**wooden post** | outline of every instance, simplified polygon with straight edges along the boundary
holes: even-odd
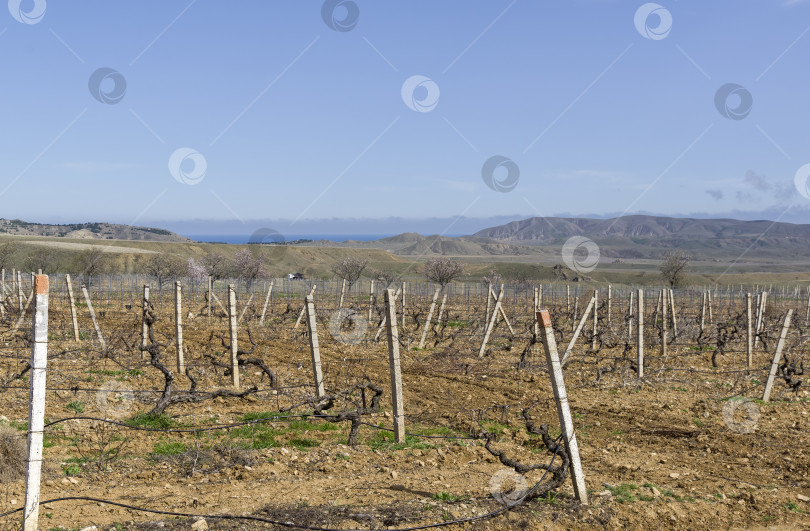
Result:
[[[767,298],[768,292],[764,290],[761,295],[760,308],[758,314],[758,318],[756,323],[754,345],[755,349],[758,346],[760,333],[764,326],[764,314],[766,309],[767,303]]]
[[[387,313],[383,315],[382,321],[380,324],[374,337],[374,342],[378,341],[384,327],[386,326],[388,318]],[[401,293],[401,287],[393,294],[393,301],[395,302]]]
[[[443,294],[442,300],[436,322],[439,325],[441,325],[442,318],[446,303],[447,298],[447,294],[445,291]],[[442,291],[444,291],[444,287],[442,287]]]
[[[595,304],[595,296],[590,299],[590,300],[574,333],[565,351],[561,362],[562,366],[565,366],[577,340],[590,314],[590,310]]]
[[[571,309],[570,294],[570,286],[566,284],[566,313],[570,313]],[[575,316],[574,319],[576,318]]]
[[[778,342],[766,384],[762,399],[763,402],[769,402],[773,384],[781,357],[781,353],[784,346],[785,341],[790,324],[793,311],[791,308],[787,313]]]
[[[238,322],[242,321],[247,310],[249,308],[253,298],[254,294],[252,292],[249,297],[248,300],[243,307],[243,309],[238,318]]]
[[[316,315],[314,307],[314,299],[312,295],[307,295],[305,299],[306,318],[308,327],[314,378],[316,389],[318,399],[325,395],[325,389],[322,372],[318,338],[317,332]]]
[[[612,286],[608,284],[607,306],[607,322],[608,326],[610,325],[611,321],[611,317],[612,295]]]
[[[299,325],[304,318],[306,314],[306,297],[304,306],[299,314],[295,324],[293,330],[296,330]],[[313,285],[309,294],[310,297],[314,297],[314,294],[318,285],[314,284]],[[323,295],[326,296],[326,294]]]
[[[145,285],[143,287],[143,303],[142,326],[142,345],[145,347],[148,343],[148,336],[147,313],[149,305],[150,295],[150,290],[149,286]],[[143,353],[143,358],[149,355],[145,350]]]
[[[482,358],[485,352],[486,346],[491,333],[494,328],[498,315],[499,310],[501,305],[501,302],[504,292],[503,284],[501,288],[498,296],[496,300],[495,307],[493,311],[487,327],[485,333],[481,346],[479,350],[479,358]],[[487,296],[489,297],[489,293]]]
[[[575,496],[580,503],[586,506],[589,502],[579,451],[565,386],[563,376],[561,364],[558,356],[555,336],[548,310],[543,310],[536,313],[536,318],[545,331],[541,335],[542,342],[545,352],[563,438],[566,449],[570,458],[570,470]]]
[[[77,316],[77,311],[75,305],[75,301],[73,292],[72,287],[70,275],[66,273],[65,278],[66,282],[70,308],[74,337],[75,342],[80,340]]]
[[[707,289],[707,296],[708,314],[709,324],[713,324],[712,302],[711,292],[710,288],[708,291]]]
[[[100,328],[98,324],[94,310],[92,305],[91,300],[85,285],[82,285],[82,289],[83,295],[87,304],[90,315],[102,349],[106,349],[106,343],[103,336]]]
[[[644,296],[643,298],[644,292],[640,287],[637,291],[637,334],[637,372],[638,378],[644,378]]]
[[[368,321],[371,323],[374,304],[375,293],[374,290],[374,284],[375,282],[373,278],[370,283],[369,307],[368,312]]]
[[[179,374],[185,374],[185,367],[183,347],[182,311],[182,290],[181,283],[179,280],[175,282],[175,317],[176,337],[177,343],[176,347],[177,361],[177,370]]]
[[[386,289],[385,294],[386,317],[387,319],[386,330],[387,334],[389,359],[394,428],[395,442],[402,443],[405,441],[405,425],[402,383],[400,364],[399,340],[397,328],[395,300],[392,289]]]
[[[662,348],[662,355],[666,356],[667,352],[667,293],[668,293],[666,289],[662,289],[660,293],[660,297],[658,301],[662,303],[662,330],[661,334]]]
[[[575,296],[574,305],[574,317],[572,324],[572,332],[575,328],[575,326],[573,323],[576,323],[576,321],[578,313],[579,304],[579,300],[578,296]],[[587,312],[584,312],[583,315],[587,315]]]
[[[674,291],[671,289],[669,289],[669,299],[671,318],[672,323],[673,341],[677,341],[677,321],[675,309],[674,295]]]
[[[634,305],[634,293],[631,289],[630,294],[630,298],[628,310],[628,333],[627,340],[628,346],[631,342],[632,344],[633,332]]]
[[[704,291],[702,299],[702,304],[700,324],[700,331],[703,332],[705,326],[705,322],[707,305],[707,292]]]
[[[495,298],[492,291],[492,283],[488,283],[486,298],[486,308],[485,319],[488,321],[490,317],[491,313],[490,314],[491,308],[491,304],[490,297]]]
[[[593,298],[593,328],[592,347],[591,345],[592,350],[596,351],[597,339],[598,313],[598,292],[595,288]],[[587,309],[584,315],[587,315]]]
[[[342,308],[343,306],[344,299],[346,284],[346,279],[343,279],[340,294],[339,306],[337,307]]]
[[[207,304],[208,324],[211,324],[212,313],[213,293],[213,278],[210,274],[208,277]]]
[[[418,348],[420,349],[424,348],[424,346],[434,310],[438,296],[441,290],[441,287],[437,287],[433,297],[428,316],[426,321]]]
[[[504,320],[506,324],[510,331],[510,334],[515,335],[514,329],[509,321],[507,316],[503,308],[503,304],[500,304],[499,311],[500,315]],[[497,301],[497,297],[495,295],[491,290],[490,294],[493,300]]]
[[[538,287],[534,287],[534,310],[535,314],[540,309],[539,298],[539,291]],[[533,330],[533,334],[536,341],[539,337],[539,325],[535,319]]]
[[[270,283],[265,301],[260,319],[260,326],[264,325],[265,318],[271,297],[272,291],[274,284],[274,279]]]
[[[405,317],[406,299],[405,294],[406,296],[406,282],[402,282],[401,292],[402,300],[401,304],[402,310],[402,322],[403,334],[405,331]]]
[[[48,329],[49,280],[47,275],[38,275],[34,282],[34,306],[32,314],[32,339],[30,365],[31,380],[30,384],[26,471],[26,486],[23,525],[23,531],[36,531],[38,527],[43,446],[45,405]]]
[[[750,292],[746,294],[746,306],[747,328],[747,369],[750,370],[753,362],[753,342],[752,319],[752,296]]]
[[[24,313],[24,300],[21,275],[20,271],[17,271],[17,287],[19,306],[20,313]]]
[[[235,289],[233,284],[228,284],[228,307],[230,342],[231,360],[232,384],[234,388],[240,388],[240,378],[238,362],[238,342]]]

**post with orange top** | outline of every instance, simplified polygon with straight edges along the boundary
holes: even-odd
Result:
[[[48,326],[49,281],[47,275],[37,275],[34,282],[34,305],[32,321],[32,341],[30,363],[31,382],[30,386],[28,443],[27,454],[26,487],[23,531],[34,531],[38,530],[38,520],[40,497],[40,484],[42,464],[45,402]]]
[[[586,506],[589,502],[574,427],[563,377],[562,368],[557,350],[555,335],[547,309],[536,312],[536,320],[543,329],[541,338],[545,353],[562,433],[566,450],[570,458],[570,470],[575,495],[578,501]]]

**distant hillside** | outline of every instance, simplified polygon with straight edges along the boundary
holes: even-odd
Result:
[[[677,218],[634,215],[619,218],[605,219],[570,218],[532,218],[478,231],[473,237],[489,238],[508,244],[535,246],[559,245],[572,236],[580,235],[594,240],[599,244],[603,256],[621,258],[660,258],[665,252],[675,249],[687,251],[696,258],[719,259],[742,256],[774,259],[776,260],[810,258],[810,225],[773,222],[765,220],[747,221],[728,219],[707,219]]]
[[[43,236],[82,239],[108,239],[144,241],[179,242],[192,242],[189,238],[184,237],[167,230],[147,227],[138,227],[120,224],[98,223],[64,224],[65,225],[31,223],[19,220],[9,220],[0,218],[0,234],[20,236]]]

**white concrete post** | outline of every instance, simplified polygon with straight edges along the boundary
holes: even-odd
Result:
[[[270,300],[274,284],[274,281],[271,281],[268,290],[265,302],[263,308],[260,320],[260,326],[264,325],[265,318]]]
[[[233,284],[228,284],[228,304],[229,326],[231,349],[231,361],[232,383],[233,387],[240,388],[240,379],[238,363],[238,342],[237,327],[236,304],[236,299],[235,290]]]
[[[762,399],[763,403],[769,401],[774,381],[777,371],[788,330],[789,330],[793,310],[791,308],[787,313],[778,342],[766,384]]]
[[[437,287],[435,292],[433,298],[428,315],[427,320],[424,326],[422,336],[418,348],[420,349],[424,348],[424,346],[434,310],[438,296],[441,290],[441,287]]]
[[[316,314],[314,306],[314,299],[312,295],[308,295],[305,299],[305,306],[311,351],[313,369],[313,373],[317,394],[319,398],[325,395],[325,389],[321,365],[318,336],[317,331]]]
[[[753,362],[753,341],[752,318],[752,296],[750,292],[746,294],[746,306],[747,328],[747,340],[746,344],[747,350],[747,369],[750,370]]]
[[[596,350],[597,341],[598,321],[598,291],[595,288],[593,298],[594,303],[593,308],[593,325],[592,350]],[[587,309],[584,315],[587,315]]]
[[[370,283],[370,294],[369,298],[368,319],[369,323],[372,319],[372,315],[374,304],[375,295],[374,288],[375,282],[373,278]]]
[[[66,282],[70,309],[73,329],[74,337],[75,342],[80,340],[77,317],[77,313],[70,275],[66,274],[65,278]]]
[[[176,347],[177,361],[177,370],[179,374],[185,374],[185,367],[183,347],[182,311],[182,290],[181,283],[179,280],[175,282],[175,314],[176,336],[177,343]]]
[[[386,317],[387,322],[386,327],[387,334],[392,398],[395,442],[400,443],[405,442],[405,425],[402,382],[400,363],[399,339],[398,335],[396,318],[395,297],[392,289],[386,289],[385,294]]]
[[[82,285],[82,289],[83,295],[87,304],[90,315],[102,349],[106,349],[106,343],[98,323],[92,304],[89,294],[85,285]]]
[[[565,386],[561,364],[558,355],[555,336],[548,311],[544,310],[536,313],[536,318],[545,331],[541,335],[555,400],[564,443],[570,459],[570,469],[575,496],[581,504],[588,505],[589,501],[572,418]]]
[[[41,471],[42,466],[46,381],[48,326],[49,281],[47,275],[40,275],[35,278],[34,287],[34,306],[32,320],[32,340],[30,366],[31,377],[29,401],[29,422],[27,452],[26,486],[23,531],[36,531],[38,527]]]
[[[565,366],[578,338],[584,327],[590,314],[590,310],[595,304],[595,297],[592,297],[589,302],[576,329],[575,330],[562,358],[561,362],[562,366]]]
[[[640,287],[637,291],[637,373],[639,378],[644,378],[644,296],[644,291]]]

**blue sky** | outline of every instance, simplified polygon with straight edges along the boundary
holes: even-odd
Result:
[[[771,219],[810,223],[810,202],[793,185],[798,169],[809,162],[810,2],[777,0],[662,1],[650,6],[641,1],[581,0],[408,1],[311,1],[246,0],[241,2],[199,0],[43,2],[12,0],[0,17],[0,61],[4,74],[0,90],[0,217],[49,222],[102,221],[180,227],[187,232],[249,232],[268,223],[283,234],[358,232],[364,218],[370,234],[387,233],[386,217],[435,219],[424,231],[458,233],[485,227],[487,220],[547,215],[619,215],[633,212]],[[496,170],[489,188],[481,169],[493,155],[509,159],[519,171],[509,183],[505,165]],[[717,108],[716,92],[730,82],[739,85]],[[751,94],[741,120],[725,117]],[[172,154],[193,155],[170,171]],[[396,221],[394,233],[411,230],[407,222]],[[327,23],[349,25],[338,32]],[[450,226],[459,215],[467,221]]]

